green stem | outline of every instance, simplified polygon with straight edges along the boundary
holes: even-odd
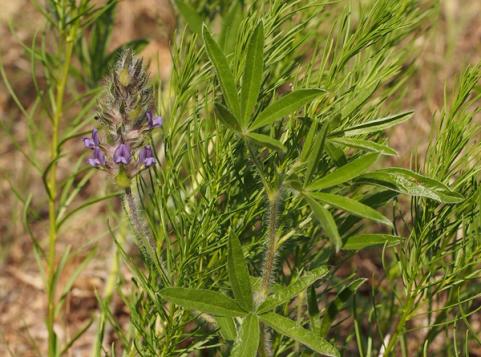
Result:
[[[56,335],[54,330],[55,314],[55,301],[56,285],[55,281],[56,265],[57,215],[56,199],[57,193],[57,167],[59,135],[59,129],[63,113],[63,106],[66,83],[68,78],[75,38],[77,33],[77,26],[73,26],[70,33],[64,39],[64,46],[65,50],[64,63],[58,83],[57,83],[54,113],[52,121],[52,135],[50,153],[50,159],[52,163],[48,178],[49,199],[48,203],[49,221],[49,243],[48,266],[47,322],[46,320],[48,335],[48,357],[57,357],[57,344]]]

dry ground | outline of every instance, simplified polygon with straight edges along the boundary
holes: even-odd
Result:
[[[27,173],[25,161],[15,148],[11,140],[1,131],[0,138],[0,244],[0,355],[27,356],[45,356],[46,332],[44,327],[45,301],[45,291],[33,256],[31,243],[23,228],[21,221],[21,206],[12,194],[7,177],[25,190],[39,196],[44,195],[40,180],[35,180]],[[443,101],[444,82],[451,88],[460,70],[465,64],[478,62],[481,58],[481,0],[443,0],[442,5],[442,19],[429,36],[417,39],[423,50],[423,55],[418,59],[416,75],[411,79],[410,87],[415,89],[404,98],[406,108],[415,109],[415,116],[410,122],[390,132],[390,142],[400,153],[398,164],[407,166],[412,150],[423,150],[431,128],[433,114],[439,111]],[[88,267],[76,282],[68,300],[63,320],[59,321],[57,329],[61,336],[70,335],[97,313],[96,292],[102,293],[108,275],[112,254],[112,245],[105,231],[105,221],[109,211],[108,206],[98,205],[81,214],[61,237],[58,248],[60,252],[69,245],[80,255],[67,267],[64,280],[75,267],[82,255],[94,245],[98,247],[97,254]],[[159,56],[161,61],[161,76],[167,79],[170,69],[168,50],[168,35],[175,25],[171,13],[172,9],[167,0],[126,0],[121,3],[119,21],[113,39],[114,45],[137,37],[148,37],[154,41],[145,51],[146,56]],[[31,102],[33,93],[29,70],[29,64],[16,40],[9,31],[7,21],[13,21],[19,39],[28,41],[41,25],[41,19],[28,0],[7,0],[2,2],[2,10],[0,14],[0,54],[8,74],[25,103]],[[0,120],[10,122],[20,146],[26,139],[26,124],[16,118],[20,117],[12,100],[2,83],[0,87]],[[95,327],[95,323],[73,349],[71,356],[88,356],[91,349]],[[46,228],[46,215],[38,202],[39,214],[32,229],[40,235]],[[114,302],[118,316],[126,313],[119,302]],[[371,267],[368,261],[359,264],[369,271]],[[97,187],[94,180],[89,190]],[[40,157],[46,153],[38,152]]]

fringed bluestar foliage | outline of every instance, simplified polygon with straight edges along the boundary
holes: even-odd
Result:
[[[129,49],[123,53],[112,72],[105,95],[99,103],[97,119],[104,134],[101,138],[98,129],[94,128],[90,138],[83,138],[84,146],[92,150],[92,156],[86,161],[93,167],[106,171],[114,176],[118,185],[125,188],[130,187],[131,179],[144,169],[154,165],[156,161],[152,147],[147,144],[151,130],[162,125],[163,117],[154,115],[152,110],[153,104],[153,92],[149,82],[149,75],[146,70],[141,59],[135,57]]]

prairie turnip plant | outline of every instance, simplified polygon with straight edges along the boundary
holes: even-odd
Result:
[[[52,1],[44,16],[67,16],[51,22],[60,40],[57,62],[45,46],[28,48],[34,64],[40,60],[47,76],[47,88],[37,94],[47,116],[52,114],[51,157],[44,173],[51,219],[48,285],[49,311],[47,321],[51,357],[68,351],[75,339],[59,349],[53,325],[60,308],[56,306],[55,283],[70,252],[57,264],[55,257],[57,230],[77,212],[109,198],[118,212],[105,224],[122,260],[115,259],[99,308],[94,355],[187,356],[289,356],[314,355],[407,356],[445,353],[450,356],[469,355],[481,342],[476,318],[480,303],[481,246],[479,242],[481,192],[478,187],[480,160],[477,115],[481,66],[471,66],[462,73],[455,93],[446,93],[444,109],[435,117],[428,148],[414,157],[410,169],[389,165],[397,153],[389,144],[385,131],[416,116],[403,102],[420,52],[415,40],[424,35],[435,22],[439,2],[427,0],[310,1],[306,0],[236,1],[174,0],[178,27],[171,41],[172,74],[167,82],[150,75],[138,51],[144,41],[133,41],[109,53],[106,49],[116,13],[115,0],[96,8],[86,0],[77,4]],[[73,166],[59,195],[55,171],[64,158],[63,143],[83,142],[85,155]],[[65,89],[68,82],[88,105],[78,111],[77,118],[60,127]],[[105,183],[107,192],[71,209],[70,204],[93,176]],[[113,294],[119,294],[129,313],[128,324],[118,320],[110,304]],[[128,266],[132,278],[127,282],[119,272],[119,263]],[[360,270],[363,260],[376,268],[370,276]],[[126,220],[114,201],[123,200]],[[31,198],[20,197],[28,214]],[[106,340],[106,326],[112,327],[113,340]],[[44,252],[33,236],[40,262]],[[129,221],[133,239],[123,236]],[[63,72],[52,69],[63,62]],[[52,94],[59,102],[50,107]]]

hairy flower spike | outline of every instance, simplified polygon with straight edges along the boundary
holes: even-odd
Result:
[[[98,105],[98,113],[97,118],[100,122],[103,136],[95,127],[92,131],[91,137],[82,138],[85,147],[94,151],[88,160],[88,164],[106,171],[115,177],[117,184],[123,187],[127,187],[131,179],[144,169],[150,167],[156,163],[153,148],[144,144],[151,141],[150,134],[153,129],[161,126],[163,122],[162,116],[153,114],[153,92],[149,82],[149,76],[141,59],[134,56],[132,50],[126,50],[117,62],[110,76],[105,93]],[[139,160],[131,160],[136,156]]]

